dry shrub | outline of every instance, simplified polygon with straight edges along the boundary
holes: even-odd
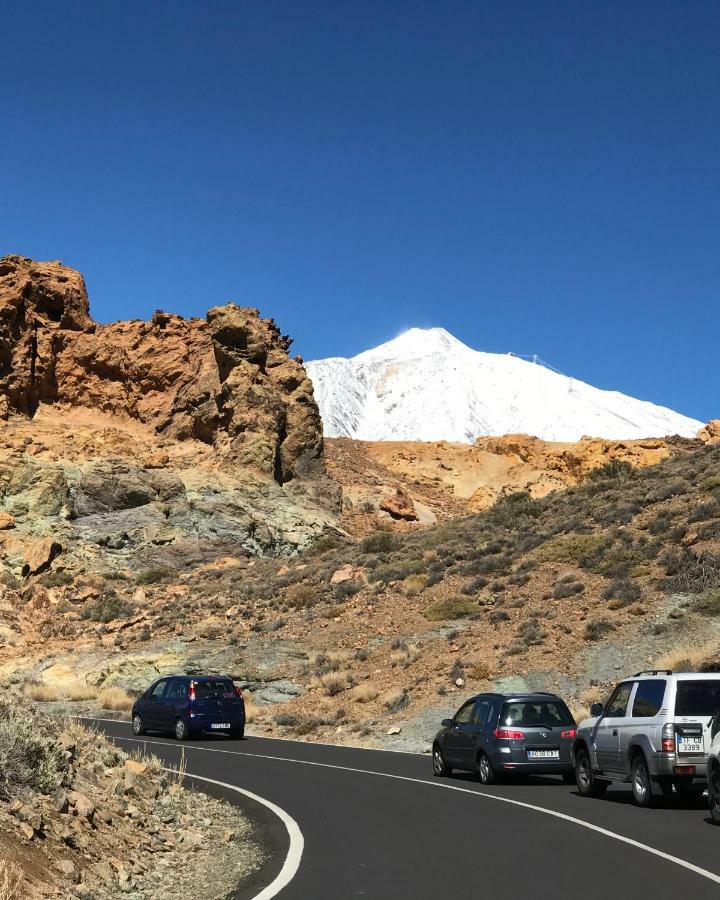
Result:
[[[416,644],[403,645],[392,652],[390,656],[390,660],[393,667],[398,666],[407,666],[413,663],[419,659],[422,654]]]
[[[259,709],[258,705],[253,701],[253,696],[250,692],[244,691],[245,717],[246,723],[250,724],[257,720]]]
[[[607,537],[602,534],[571,534],[558,536],[547,541],[532,551],[531,557],[540,562],[548,562],[569,564],[578,563],[583,559],[596,553],[607,544]]]
[[[408,705],[410,699],[408,693],[403,688],[395,688],[385,693],[382,698],[383,705],[392,713],[397,712],[401,710]]]
[[[24,686],[23,691],[26,697],[37,702],[76,701],[91,700],[97,698],[97,688],[76,679],[55,685],[43,682],[27,682]]]
[[[329,672],[319,678],[320,685],[327,696],[335,696],[344,691],[353,684],[353,676],[348,672]]]
[[[579,702],[572,702],[567,705],[575,721],[578,724],[590,716],[588,704]]]
[[[379,693],[378,689],[370,683],[364,683],[353,689],[351,695],[354,700],[360,703],[365,703],[373,701],[378,697]]]
[[[22,874],[20,869],[15,863],[5,860],[0,860],[0,900],[11,900],[20,896],[19,891],[22,878]]]
[[[106,710],[129,711],[132,707],[134,699],[128,692],[119,687],[110,687],[101,691],[99,697],[99,701],[102,708]]]
[[[428,605],[423,613],[424,617],[430,621],[435,621],[452,620],[466,617],[478,612],[478,606],[476,602],[466,597],[450,597],[445,599],[436,601]]]
[[[424,590],[428,583],[428,576],[421,574],[411,574],[404,579],[403,584],[403,590],[407,596],[415,596],[419,594]]]
[[[67,762],[57,739],[60,729],[60,722],[45,715],[30,703],[17,697],[0,702],[0,797],[8,797],[28,789],[47,794],[52,792],[60,785],[67,768]]]
[[[472,662],[466,666],[465,671],[466,676],[471,679],[476,681],[480,681],[488,679],[492,676],[493,671],[489,663],[483,660]]]
[[[660,656],[655,662],[655,666],[660,669],[669,669],[675,672],[680,671],[701,671],[710,663],[720,657],[720,645],[716,642],[709,642],[703,645],[691,644],[679,645]]]
[[[296,608],[304,608],[312,606],[319,601],[317,589],[310,584],[304,582],[293,585],[286,591],[286,600],[289,606]]]
[[[51,702],[58,701],[60,697],[58,690],[55,686],[48,685],[43,683],[35,682],[27,682],[23,687],[23,693],[29,699],[38,702]]]

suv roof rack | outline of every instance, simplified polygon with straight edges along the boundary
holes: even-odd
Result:
[[[671,675],[673,674],[672,670],[668,669],[656,669],[652,670],[646,670],[635,673],[632,677],[639,677],[645,675],[657,675],[662,674]]]

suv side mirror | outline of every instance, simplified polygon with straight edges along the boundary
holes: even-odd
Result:
[[[590,716],[594,718],[602,716],[604,711],[604,707],[602,703],[597,702],[592,704],[590,708]]]
[[[444,728],[451,728],[453,725],[453,720],[447,718],[442,720],[441,725]]]

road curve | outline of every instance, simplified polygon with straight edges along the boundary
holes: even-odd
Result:
[[[489,896],[515,898],[530,895],[593,898],[674,898],[720,898],[720,830],[711,825],[704,801],[659,800],[659,808],[644,810],[633,807],[627,787],[611,788],[605,800],[584,800],[571,788],[550,777],[484,788],[472,775],[435,780],[428,756],[258,738],[236,741],[220,736],[195,740],[184,745],[188,773],[249,790],[279,807],[298,823],[305,843],[301,861],[291,881],[280,891],[281,900],[341,900],[358,897],[386,900]],[[129,724],[96,720],[96,725],[129,750],[145,747],[173,766],[179,761],[180,746],[169,737],[151,736],[133,739]]]

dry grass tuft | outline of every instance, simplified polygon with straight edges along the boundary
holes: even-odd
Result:
[[[334,696],[345,691],[348,687],[352,686],[353,680],[353,675],[349,672],[328,672],[320,677],[319,681],[320,685],[327,696]]]
[[[403,590],[407,596],[415,596],[421,593],[427,585],[428,581],[428,576],[423,574],[411,574],[404,579],[403,584]]]
[[[129,711],[132,707],[134,701],[134,697],[120,687],[109,687],[100,692],[99,698],[100,704],[103,709],[108,710]]]
[[[374,700],[379,696],[379,691],[376,687],[369,683],[364,683],[354,688],[351,695],[354,700],[360,703],[366,703]]]
[[[669,669],[675,672],[680,671],[698,671],[706,664],[720,655],[720,647],[717,642],[709,642],[702,645],[692,644],[680,645],[660,656],[655,662],[655,667],[663,669]]]
[[[257,720],[259,710],[258,705],[253,701],[253,696],[250,692],[244,691],[243,694],[244,698],[246,723],[251,723]]]
[[[390,659],[392,667],[399,666],[407,666],[413,663],[419,659],[422,654],[416,644],[410,644],[401,646],[390,654]]]
[[[27,682],[23,687],[23,694],[33,701],[40,702],[73,701],[91,700],[96,698],[98,694],[96,688],[77,679],[56,685],[43,682]]]

